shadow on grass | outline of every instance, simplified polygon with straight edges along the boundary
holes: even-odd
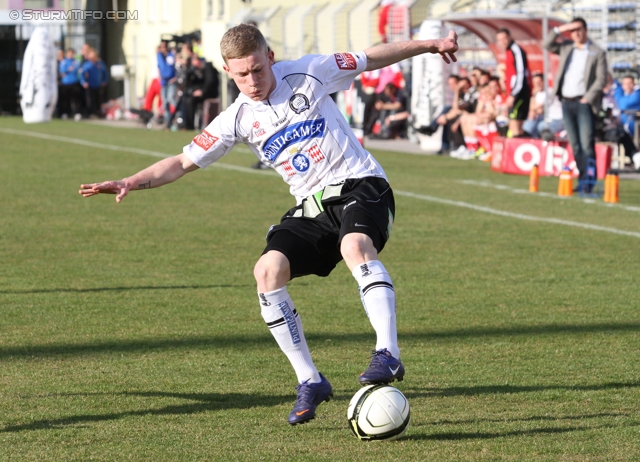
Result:
[[[59,343],[0,347],[0,359],[13,358],[34,358],[109,353],[117,354],[155,351],[171,349],[210,348],[252,348],[260,346],[276,347],[272,336],[266,332],[261,335],[184,336],[173,338],[122,339],[81,343]],[[566,335],[590,333],[629,332],[640,331],[640,323],[560,324],[501,327],[483,327],[434,332],[408,332],[400,335],[403,342],[420,341],[457,340],[491,337],[510,337],[544,335]],[[370,344],[375,338],[375,333],[329,333],[307,332],[306,337],[310,343],[332,340],[333,347],[355,343]],[[196,286],[203,289],[208,286]]]
[[[273,396],[233,393],[229,394],[205,393],[137,392],[114,393],[118,396],[124,396],[158,398],[171,398],[182,399],[192,401],[188,403],[172,405],[159,408],[137,410],[100,414],[77,415],[55,419],[46,419],[34,421],[30,423],[17,425],[9,425],[0,429],[0,433],[10,433],[48,429],[56,429],[85,423],[111,421],[129,417],[143,416],[184,415],[229,409],[247,409],[257,407],[270,407],[293,402],[294,396]],[[108,393],[88,393],[86,394],[72,394],[73,396],[108,395]]]
[[[614,412],[612,413],[604,413],[577,415],[551,416],[553,415],[506,418],[486,419],[482,418],[451,420],[444,419],[417,425],[411,424],[415,427],[427,427],[445,425],[464,425],[484,423],[509,423],[522,422],[545,421],[563,421],[582,420],[600,418],[608,418],[631,417],[631,414],[625,413]]]
[[[525,385],[521,386],[513,385],[490,385],[466,387],[430,388],[403,388],[403,393],[408,399],[417,398],[443,397],[460,396],[474,396],[490,394],[507,394],[526,393],[557,390],[560,391],[599,391],[617,389],[636,388],[640,388],[640,382],[610,382],[601,384],[577,385]]]
[[[487,432],[450,432],[431,434],[408,435],[402,440],[432,440],[441,441],[460,440],[489,439],[513,437],[529,436],[566,433],[581,431],[595,431],[607,429],[615,429],[623,427],[633,427],[640,426],[640,422],[628,422],[612,424],[590,425],[579,426],[575,425],[564,427],[545,427],[505,431]],[[577,416],[576,419],[581,419],[581,416]]]
[[[132,286],[110,287],[86,288],[64,288],[42,289],[16,290],[0,290],[0,294],[12,295],[29,294],[64,293],[87,293],[110,292],[119,292],[143,290],[184,290],[189,289],[193,290],[200,289],[225,288],[239,288],[254,287],[253,285],[245,284],[246,285],[230,284],[221,284],[219,285],[182,285],[160,286]]]

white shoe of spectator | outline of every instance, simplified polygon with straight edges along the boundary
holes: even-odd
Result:
[[[640,170],[640,152],[636,152],[632,157],[633,163],[636,170]]]
[[[467,152],[467,149],[465,145],[461,145],[455,150],[450,152],[450,157],[457,158],[461,158],[461,156],[465,156]]]
[[[471,149],[465,149],[465,151],[458,157],[462,160],[468,160],[475,159],[475,151]]]

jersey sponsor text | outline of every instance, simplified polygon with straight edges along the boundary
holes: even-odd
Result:
[[[358,67],[355,58],[349,53],[336,53],[334,55],[338,68],[342,70],[354,70]]]
[[[263,151],[265,156],[269,161],[273,162],[282,151],[293,144],[309,139],[322,137],[325,130],[325,118],[321,118],[314,120],[308,120],[287,126],[269,138],[265,143],[263,147]]]
[[[201,134],[197,135],[193,140],[194,143],[199,146],[206,151],[210,149],[219,139],[219,138],[212,135],[205,130]]]

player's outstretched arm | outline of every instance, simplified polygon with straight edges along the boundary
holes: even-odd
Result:
[[[379,69],[417,55],[427,53],[440,54],[446,63],[456,62],[457,60],[454,53],[458,50],[457,35],[452,29],[446,38],[435,39],[431,40],[414,40],[399,42],[382,44],[363,50],[367,56],[367,71]]]
[[[146,189],[159,187],[177,180],[186,174],[199,168],[184,153],[179,155],[164,159],[139,172],[132,176],[121,180],[107,181],[99,183],[87,184],[82,184],[78,193],[86,197],[90,197],[99,194],[116,194],[116,201],[121,202],[124,197],[132,190]]]

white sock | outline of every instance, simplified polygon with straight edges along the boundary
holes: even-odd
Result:
[[[394,288],[390,277],[382,263],[378,260],[373,260],[354,267],[352,274],[358,283],[363,305],[377,336],[376,351],[385,348],[395,357],[400,358],[400,352],[397,339],[396,318],[396,302]]]
[[[261,307],[262,316],[279,346],[289,360],[295,371],[299,384],[309,379],[309,383],[317,383],[321,381],[318,371],[313,362],[304,336],[302,323],[285,286],[274,291],[258,294]]]

